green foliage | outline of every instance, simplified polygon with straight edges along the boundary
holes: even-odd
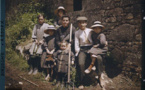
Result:
[[[42,7],[43,9],[44,4],[43,3],[39,3],[38,0],[32,0],[28,3],[23,3],[18,5],[18,8],[20,8],[19,11],[22,12],[37,12],[41,11]]]
[[[11,10],[7,13],[6,14],[6,26],[10,26],[15,24],[16,23],[21,21],[21,19],[20,19],[23,14],[30,13],[37,14],[37,15],[41,13],[42,15],[43,13],[45,17],[46,16],[47,19],[54,17],[54,16],[51,12],[50,8],[48,6],[48,2],[44,0],[45,1],[39,0],[30,0],[32,1],[27,0],[26,2],[21,3],[14,7],[11,7]],[[52,21],[51,18],[50,21]]]
[[[21,56],[17,53],[11,49],[9,48],[7,49],[6,50],[6,60],[14,66],[18,66],[15,68],[20,68],[18,69],[26,71],[28,68],[29,67],[26,60],[23,59],[22,56]]]
[[[24,70],[28,69],[28,65],[26,60],[24,60],[24,58],[15,50],[16,46],[23,42],[25,42],[31,39],[32,31],[34,26],[37,22],[37,17],[40,13],[46,15],[45,13],[42,13],[44,8],[45,8],[44,3],[39,3],[39,0],[32,0],[26,3],[20,3],[17,7],[12,7],[10,12],[5,15],[7,15],[6,20],[6,31],[5,29],[6,35],[5,33],[6,41],[5,39],[6,47],[6,60],[12,64],[16,66],[22,70]],[[48,19],[50,20],[45,20],[46,23],[51,24],[52,24],[53,19]]]
[[[71,81],[74,83],[76,83],[76,68],[72,66],[71,67],[71,72],[70,73],[71,77]]]
[[[38,80],[45,81],[45,77],[44,73],[39,73],[33,76],[34,81],[35,80]]]
[[[27,14],[23,14],[20,19],[20,21],[13,25],[8,27],[6,27],[6,47],[12,47],[10,48],[15,49],[16,45],[20,44],[20,42],[24,42],[26,39],[30,39],[33,27],[36,22],[37,16],[37,14],[29,13],[25,13]]]

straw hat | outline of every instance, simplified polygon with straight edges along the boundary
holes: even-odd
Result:
[[[94,25],[91,26],[92,29],[96,27],[102,27],[103,30],[104,28],[104,26],[100,24],[102,23],[100,21],[96,21],[95,20]]]
[[[63,6],[59,6],[55,11],[56,16],[59,10],[62,10],[66,13],[67,12],[65,8]]]
[[[44,31],[44,33],[49,34],[48,32],[49,30],[53,30],[56,31],[56,27],[55,29],[54,25],[49,25]]]
[[[84,16],[79,16],[77,19],[77,21],[87,21],[87,18]]]
[[[101,22],[99,21],[95,21],[94,24],[101,24]]]

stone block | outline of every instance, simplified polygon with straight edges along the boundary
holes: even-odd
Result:
[[[111,52],[111,56],[113,57],[114,61],[118,63],[122,63],[125,59],[124,54],[120,49],[116,48],[114,48]]]
[[[105,16],[105,10],[100,10],[99,13],[100,14],[103,16]]]
[[[122,21],[122,16],[117,16],[116,19],[118,21]]]
[[[126,19],[133,19],[134,18],[132,13],[129,13],[126,17]]]
[[[129,13],[134,11],[133,6],[128,6],[130,7],[126,7],[124,10],[125,13]]]
[[[128,53],[126,53],[127,59],[126,57],[125,61],[122,63],[135,66],[141,66],[141,54],[136,53],[132,52]]]
[[[108,23],[111,22],[116,22],[116,17],[110,17],[106,19],[107,24]]]
[[[122,24],[124,25],[121,25],[112,30],[108,38],[111,40],[119,41],[126,42],[134,40],[133,39],[133,33],[135,30],[135,29],[134,25],[126,24]]]
[[[121,2],[121,6],[127,6],[140,3],[140,0],[121,0],[120,4]]]
[[[106,10],[105,12],[105,16],[107,17],[111,17],[115,15],[113,15],[114,13],[114,9],[110,9],[112,10]]]
[[[116,2],[122,1],[120,0],[113,0]]]
[[[115,13],[116,16],[120,16],[123,12],[123,9],[121,8],[115,8],[114,12],[115,10],[114,14]]]
[[[141,41],[142,39],[142,35],[141,34],[137,34],[135,38],[137,41]]]

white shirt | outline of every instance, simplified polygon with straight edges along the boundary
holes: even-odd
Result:
[[[84,30],[79,29],[79,30],[75,32],[75,51],[76,53],[80,51],[80,46],[91,46],[93,42],[92,43],[91,34],[92,29],[87,28]]]

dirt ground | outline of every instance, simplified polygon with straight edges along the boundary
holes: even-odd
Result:
[[[10,64],[6,62],[5,67],[6,67],[5,70],[6,70],[5,77],[6,78],[5,85],[6,90],[69,90],[65,88],[66,89],[57,88],[57,87],[52,85],[52,82],[45,81],[44,77],[40,72],[39,76],[33,76],[26,74],[29,72],[27,71],[21,71],[15,68],[15,66],[13,66]],[[104,80],[103,78],[103,84],[105,88],[101,88],[99,84],[97,83],[93,85],[87,86],[83,89],[86,90],[141,90],[140,85],[140,83],[134,84],[136,83],[134,83],[128,78],[127,78],[120,74],[117,76],[113,78],[108,78],[108,77],[104,72],[103,76]],[[77,86],[76,88],[75,86],[75,90],[78,90]],[[40,78],[41,77],[43,78]]]

